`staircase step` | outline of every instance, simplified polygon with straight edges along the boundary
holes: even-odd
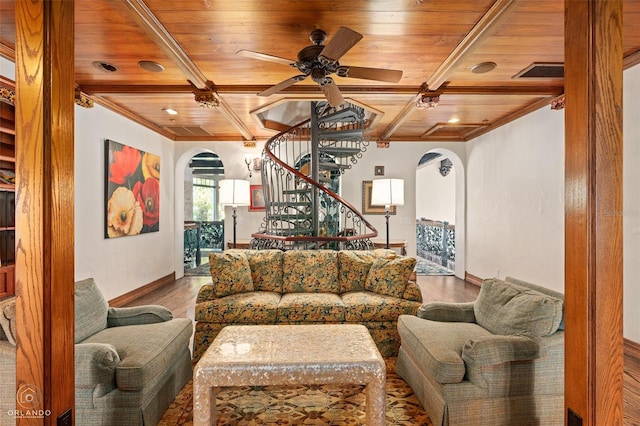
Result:
[[[270,214],[269,219],[277,220],[294,221],[307,221],[312,218],[312,214],[294,213],[280,213],[278,214]]]
[[[353,156],[361,152],[361,148],[349,147],[328,146],[326,147],[319,147],[319,151],[336,157],[348,157]]]
[[[272,202],[271,201],[270,206],[279,207],[305,207],[310,205],[311,204],[307,201],[282,201],[280,202]]]
[[[285,194],[303,194],[307,195],[311,193],[311,189],[309,188],[302,188],[304,189],[299,189],[283,190],[282,193]]]
[[[318,117],[318,122],[321,123],[340,121],[355,121],[359,118],[356,110],[350,107],[349,108],[345,108],[331,113],[320,117]]]
[[[329,162],[320,162],[319,165],[319,170],[336,171],[343,170],[352,168],[350,164],[341,164]]]
[[[311,235],[313,234],[313,230],[309,229],[302,230],[298,229],[279,229],[275,230],[275,235],[282,236],[288,236],[307,235]]]
[[[320,130],[318,133],[319,138],[327,140],[363,140],[363,129],[349,129],[339,130],[327,129],[325,130]]]

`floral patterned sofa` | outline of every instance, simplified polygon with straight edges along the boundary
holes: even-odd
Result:
[[[222,328],[228,325],[266,324],[349,323],[363,324],[367,327],[383,356],[397,356],[400,341],[397,331],[397,320],[400,314],[416,315],[422,301],[420,289],[414,281],[410,281],[416,262],[415,258],[400,256],[393,250],[354,251],[310,250],[249,250],[235,249],[209,255],[212,282],[200,288],[195,307],[196,329],[194,339],[194,361],[198,360]]]

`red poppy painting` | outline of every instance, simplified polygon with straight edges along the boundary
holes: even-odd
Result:
[[[113,238],[159,231],[160,214],[160,157],[111,140],[105,140],[106,175],[105,194],[105,238]]]

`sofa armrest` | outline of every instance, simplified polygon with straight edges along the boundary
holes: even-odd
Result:
[[[108,309],[107,324],[108,327],[112,327],[133,325],[149,324],[170,321],[173,317],[172,312],[163,306],[155,305],[146,305],[141,306],[118,308],[111,307]]]
[[[430,302],[421,306],[418,311],[417,316],[424,319],[443,322],[460,322],[475,323],[474,302],[460,303],[436,302]]]
[[[115,347],[109,344],[97,343],[79,343],[75,345],[75,387],[79,389],[86,389],[93,390],[93,397],[99,397],[104,396],[116,387],[115,380],[115,371],[120,359]]]
[[[213,300],[217,298],[215,295],[214,289],[212,284],[207,284],[202,286],[198,292],[196,303]]]
[[[409,280],[406,286],[402,296],[403,299],[418,302],[422,302],[422,295],[421,291],[419,287],[415,281]]]

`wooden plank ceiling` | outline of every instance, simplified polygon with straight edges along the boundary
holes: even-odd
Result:
[[[407,0],[373,1],[366,0],[295,2],[287,0],[260,1],[250,0],[75,0],[75,79],[80,91],[99,103],[129,117],[174,140],[210,140],[214,141],[267,140],[290,122],[285,111],[304,109],[310,99],[324,99],[321,91],[311,77],[267,98],[256,94],[301,72],[287,65],[245,57],[235,53],[244,49],[295,60],[300,49],[311,44],[308,34],[316,28],[328,33],[328,43],[341,25],[363,34],[363,39],[339,59],[342,65],[402,70],[403,74],[398,84],[333,76],[344,97],[368,108],[373,115],[368,137],[373,141],[466,141],[541,107],[547,107],[564,92],[562,78],[513,78],[533,64],[562,64],[564,59],[564,0]],[[624,52],[627,66],[637,63],[640,49],[640,1],[625,1]],[[0,0],[0,55],[13,59],[15,45],[14,0]],[[418,109],[415,102],[423,97],[440,97],[434,109]],[[161,73],[141,70],[139,61],[153,61],[165,67]],[[195,100],[195,94],[208,96],[218,106],[204,109]],[[473,73],[474,65],[495,62],[496,68],[484,74]],[[111,73],[93,65],[97,61],[117,68]],[[178,111],[177,115],[167,115],[167,107]],[[282,103],[290,103],[291,108],[282,108]]]

